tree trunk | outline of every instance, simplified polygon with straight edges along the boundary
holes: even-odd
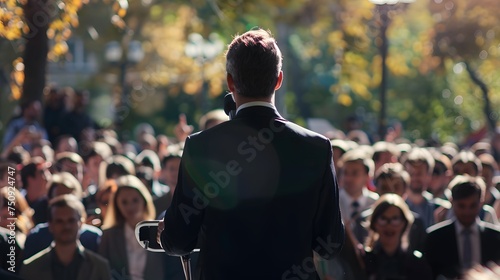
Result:
[[[469,64],[470,63],[464,62],[465,65],[471,79],[475,84],[479,86],[483,94],[484,104],[484,109],[483,109],[485,114],[489,132],[494,133],[497,125],[496,122],[497,117],[496,116],[493,112],[491,108],[491,102],[488,94],[489,90],[487,86],[481,79],[477,74],[474,69],[473,70]]]
[[[43,91],[46,81],[46,77],[47,57],[49,49],[49,41],[47,35],[48,28],[52,20],[58,14],[58,7],[54,4],[52,0],[28,0],[24,7],[24,12],[27,23],[30,29],[29,33],[25,35],[26,42],[23,59],[25,77],[21,99],[21,104],[28,101],[37,100],[42,101],[43,95]]]

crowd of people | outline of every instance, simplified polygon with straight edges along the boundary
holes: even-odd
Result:
[[[41,101],[32,101],[21,104],[21,113],[6,126],[0,165],[0,279],[185,279],[179,258],[144,250],[136,240],[134,229],[138,222],[166,217],[165,224],[179,227],[161,229],[160,238],[170,252],[186,252],[197,246],[198,234],[205,234],[204,270],[211,275],[247,275],[247,279],[275,279],[265,273],[270,271],[284,279],[306,279],[317,272],[323,279],[482,279],[499,273],[495,262],[500,261],[500,231],[498,217],[500,213],[500,133],[466,148],[450,143],[432,146],[409,142],[391,135],[387,140],[374,143],[361,131],[329,134],[330,140],[285,121],[275,110],[271,98],[282,82],[281,55],[273,38],[264,30],[255,30],[235,38],[229,51],[228,84],[238,106],[233,123],[221,124],[229,119],[222,110],[211,111],[200,120],[201,131],[220,126],[204,133],[192,135],[193,130],[182,115],[172,136],[158,135],[149,124],[141,124],[136,128],[134,141],[120,142],[114,130],[98,128],[84,110],[88,96],[86,91],[47,90],[43,118]],[[246,175],[215,190],[222,193],[209,213],[185,220],[180,206],[196,206],[197,184],[213,191],[211,166],[222,162],[225,173]],[[239,65],[247,65],[254,56],[264,56],[258,63],[271,63],[271,82],[264,85],[267,95],[257,98],[250,94],[258,79],[245,81],[249,88],[242,87]],[[254,271],[234,271],[238,260],[252,263],[256,258],[260,261]],[[234,160],[235,152],[226,146],[237,147],[246,170]],[[237,199],[244,201],[236,211],[226,211]],[[314,268],[308,267],[311,248],[315,250]],[[207,207],[198,207],[189,213],[200,213]],[[255,237],[255,240],[240,240],[240,235]],[[246,54],[253,46],[261,52]],[[231,136],[224,142],[214,136]],[[268,252],[253,248],[268,247]],[[275,145],[266,150],[264,143]],[[292,266],[297,260],[303,267]],[[174,210],[165,212],[171,203]],[[226,267],[219,260],[233,265]],[[248,133],[260,131],[255,137]]]
[[[52,89],[47,92],[44,111],[39,101],[33,101],[22,104],[19,116],[11,120],[6,127],[0,161],[0,254],[2,279],[185,279],[179,258],[146,251],[139,245],[134,232],[136,224],[141,221],[158,219],[169,206],[176,184],[185,138],[193,131],[193,127],[187,124],[185,117],[181,116],[172,136],[157,135],[149,124],[139,124],[134,141],[120,142],[114,130],[98,128],[84,110],[87,94],[66,88],[61,90]],[[222,110],[215,110],[206,114],[200,121],[200,128],[207,129],[229,119]],[[11,253],[11,244],[15,244],[15,250]]]
[[[493,139],[485,139],[469,147],[460,147],[452,143],[431,146],[419,146],[403,139],[392,141],[380,141],[370,145],[359,140],[368,137],[357,137],[350,139],[346,137],[332,140],[340,192],[340,205],[348,237],[339,258],[332,261],[317,260],[319,271],[326,279],[465,279],[479,279],[479,274],[469,273],[476,267],[487,267],[500,261],[500,230],[498,218],[500,214],[500,176]]]

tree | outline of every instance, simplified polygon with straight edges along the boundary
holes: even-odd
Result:
[[[462,62],[473,83],[477,85],[482,93],[483,102],[483,110],[487,127],[491,133],[496,129],[498,117],[492,110],[490,95],[490,88],[485,81],[492,80],[493,75],[499,75],[493,70],[500,65],[498,59],[499,53],[496,46],[500,41],[496,34],[500,33],[500,6],[498,1],[490,0],[467,1],[461,0],[444,0],[442,1],[429,1],[429,8],[435,21],[435,25],[431,31],[433,36],[433,51],[432,56],[438,58],[438,66],[443,67],[446,61]]]

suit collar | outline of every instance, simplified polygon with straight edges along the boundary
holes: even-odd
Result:
[[[273,108],[267,106],[255,105],[253,106],[245,107],[238,110],[238,112],[233,119],[248,118],[263,117],[268,118],[272,118],[285,120],[279,113],[273,105]]]

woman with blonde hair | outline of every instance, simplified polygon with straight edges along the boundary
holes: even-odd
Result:
[[[103,233],[98,252],[108,260],[113,274],[125,279],[164,279],[164,254],[157,254],[147,251],[141,247],[135,237],[135,227],[138,222],[145,220],[153,220],[155,217],[155,210],[151,195],[145,185],[136,176],[130,175],[121,176],[116,179],[116,192],[112,193],[111,195],[102,227]]]
[[[364,260],[368,279],[412,279],[419,280],[432,279],[432,275],[430,267],[423,258],[421,253],[417,251],[412,252],[408,251],[408,240],[409,230],[414,220],[414,217],[405,201],[398,195],[390,193],[382,195],[372,206],[372,214],[369,221],[369,234],[366,241]]]

